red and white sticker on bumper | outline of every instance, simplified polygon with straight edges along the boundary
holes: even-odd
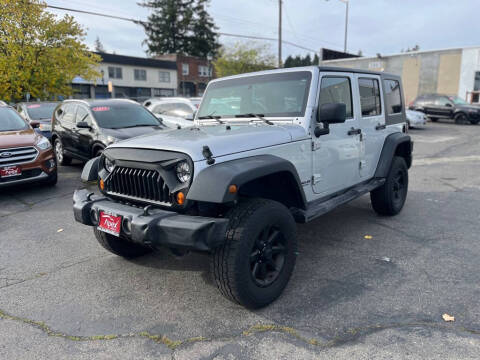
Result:
[[[105,212],[106,211],[100,211],[99,222],[98,226],[97,228],[102,231],[113,235],[115,236],[119,236],[120,234],[122,218],[123,217],[119,216]]]

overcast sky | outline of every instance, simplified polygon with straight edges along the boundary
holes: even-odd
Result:
[[[479,0],[350,0],[348,36],[348,51],[356,53],[361,49],[364,55],[373,56],[378,53],[385,55],[395,53],[418,44],[422,50],[480,45],[480,22],[478,18]],[[283,0],[283,38],[307,48],[316,49],[324,47],[343,51],[345,11],[345,4],[338,0]],[[271,37],[277,37],[278,23],[278,0],[211,0],[209,10],[221,32]],[[86,43],[91,47],[97,35],[108,51],[126,55],[145,56],[146,47],[142,45],[145,35],[142,27],[128,22],[81,14],[71,14],[87,29]],[[148,10],[137,5],[137,1],[129,0],[45,0],[48,4],[79,9],[144,20],[150,14]],[[309,52],[287,45],[283,45],[283,58],[289,55],[304,54]],[[231,45],[239,40],[221,35],[220,40],[222,44]],[[271,45],[272,54],[277,52],[277,44],[273,42],[265,42]],[[50,9],[50,11],[63,16],[64,11]]]

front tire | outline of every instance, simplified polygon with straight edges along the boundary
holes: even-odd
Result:
[[[128,259],[131,258],[135,258],[146,254],[153,251],[152,249],[129,241],[119,237],[106,233],[94,228],[94,233],[97,240],[103,248],[114,254]]]
[[[468,123],[468,118],[466,114],[464,113],[459,113],[455,115],[454,119],[456,124],[464,124]]]
[[[55,171],[49,175],[48,179],[45,180],[45,185],[50,186],[55,186],[57,183],[58,179],[58,175],[57,170],[53,170]]]
[[[403,208],[406,198],[408,190],[408,169],[404,158],[396,156],[393,159],[389,173],[384,184],[370,193],[372,206],[375,212],[381,215],[393,216],[398,214]]]
[[[214,251],[212,265],[212,271],[217,287],[224,296],[231,300],[251,309],[264,307],[278,298],[286,286],[295,267],[297,246],[296,239],[296,226],[293,218],[288,209],[280,203],[271,200],[261,199],[249,199],[242,201],[229,212],[228,217],[230,221],[227,230],[225,243]]]
[[[58,164],[63,166],[64,165],[70,165],[72,160],[72,159],[64,154],[64,150],[63,145],[60,139],[56,138],[54,142],[54,151],[57,163]]]

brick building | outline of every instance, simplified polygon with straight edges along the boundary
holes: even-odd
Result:
[[[174,54],[158,55],[156,59],[167,61],[172,61],[176,62],[178,75],[177,78],[177,95],[182,96],[191,97],[202,96],[208,83],[213,77],[213,67],[211,60],[204,58]]]

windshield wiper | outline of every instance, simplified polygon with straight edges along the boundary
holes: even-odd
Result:
[[[264,114],[248,113],[244,114],[238,114],[234,116],[237,118],[241,118],[254,117],[259,119],[270,125],[271,125],[275,124],[269,120],[268,120],[264,118]]]
[[[223,124],[224,124],[224,121],[220,120],[221,116],[207,115],[203,116],[201,116],[197,118],[201,120],[204,119],[213,119],[217,121],[218,123]]]
[[[135,125],[127,126],[112,128],[115,129],[129,128],[138,127],[155,126],[160,126],[160,124],[157,125],[153,124],[137,124]]]

